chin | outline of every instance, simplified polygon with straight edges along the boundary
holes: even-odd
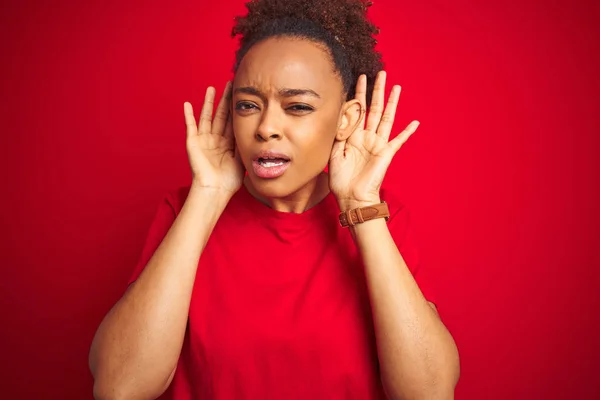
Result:
[[[263,179],[255,177],[249,177],[250,184],[256,193],[262,197],[269,198],[285,198],[291,196],[303,186],[294,185],[288,180],[280,178],[274,179]]]

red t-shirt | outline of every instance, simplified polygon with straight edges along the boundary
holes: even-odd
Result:
[[[379,374],[375,339],[370,306],[361,259],[348,229],[340,227],[338,221],[339,208],[332,193],[320,203],[302,214],[278,212],[260,203],[243,186],[232,198],[215,227],[201,256],[192,296],[187,330],[177,370],[169,391],[175,400],[309,399],[313,400],[360,399],[385,399]],[[391,214],[388,226],[401,253],[427,299],[434,302],[427,282],[417,270],[418,260],[406,210],[391,194],[384,191],[381,198],[388,202]],[[131,278],[131,283],[137,278],[166,234],[185,201],[189,187],[169,194],[161,206],[153,223],[140,261]]]

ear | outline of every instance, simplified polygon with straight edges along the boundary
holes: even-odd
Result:
[[[344,103],[342,107],[338,129],[336,136],[336,140],[341,141],[347,140],[360,125],[364,120],[364,115],[366,111],[358,99],[353,99]]]

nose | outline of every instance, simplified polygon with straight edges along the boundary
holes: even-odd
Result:
[[[272,140],[278,140],[282,138],[282,134],[279,122],[279,118],[276,114],[275,110],[267,108],[263,114],[260,124],[256,132],[256,140],[266,142]]]

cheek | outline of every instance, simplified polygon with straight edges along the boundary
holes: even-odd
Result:
[[[309,159],[321,163],[326,163],[329,158],[337,131],[337,119],[331,118],[324,121],[322,120],[317,123],[311,124],[311,130],[310,139],[305,142],[303,158]]]
[[[257,128],[254,123],[252,118],[247,118],[249,117],[242,118],[234,114],[233,117],[232,125],[234,137],[236,142],[241,151],[243,146],[245,149],[249,143],[254,139],[254,135]]]

